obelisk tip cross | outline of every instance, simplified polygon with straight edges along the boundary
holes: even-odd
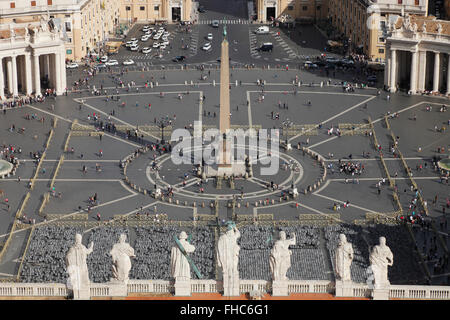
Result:
[[[227,33],[226,26],[224,26],[223,29],[223,34],[225,40],[227,37]]]

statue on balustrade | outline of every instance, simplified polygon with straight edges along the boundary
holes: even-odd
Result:
[[[385,237],[379,237],[379,245],[376,245],[372,250],[369,258],[374,279],[375,288],[378,288],[390,285],[388,278],[388,266],[393,266],[393,255],[390,249],[386,244],[386,240]]]
[[[92,253],[93,249],[93,243],[92,241],[87,249],[82,243],[82,236],[79,234],[75,234],[75,244],[69,250],[66,256],[66,261],[67,271],[69,275],[69,288],[76,290],[82,289],[88,287],[90,284],[88,269],[86,260],[88,255]]]
[[[221,235],[218,241],[217,256],[217,262],[219,267],[222,268],[223,276],[223,280],[225,284],[228,281],[233,281],[239,278],[238,264],[240,248],[236,241],[240,238],[240,233],[233,222],[229,222],[227,228],[227,232]]]
[[[131,269],[131,259],[129,258],[135,257],[134,250],[129,243],[126,243],[126,234],[121,234],[119,237],[119,242],[115,244],[109,254],[112,256],[113,267],[112,265],[113,276],[112,281],[125,282],[129,281],[129,273]]]
[[[339,239],[339,243],[335,255],[335,264],[336,274],[340,280],[345,281],[351,281],[351,273],[350,269],[354,256],[354,252],[351,243],[347,242],[347,238],[346,238],[345,234],[340,234]]]
[[[292,253],[289,249],[289,246],[296,244],[296,240],[295,233],[291,233],[290,239],[286,239],[286,234],[284,231],[280,231],[279,235],[280,239],[276,241],[271,251],[269,262],[270,268],[272,275],[272,279],[275,281],[281,281],[288,280],[286,274],[291,265],[291,257]]]
[[[172,247],[171,252],[171,276],[177,281],[181,280],[182,281],[188,280],[191,278],[190,267],[189,260],[188,262],[187,256],[189,253],[193,253],[195,250],[195,246],[191,245],[188,241],[188,237],[186,232],[182,231],[179,236],[178,246]]]

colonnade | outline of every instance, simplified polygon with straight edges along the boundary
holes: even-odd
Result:
[[[409,92],[413,94],[429,91],[435,93],[450,94],[450,54],[437,51],[419,50],[401,50],[393,48],[388,51],[385,78],[385,84],[389,87],[391,92],[397,92],[400,78],[404,78],[405,74],[409,72]],[[446,88],[442,89],[443,84],[446,76]],[[407,67],[400,67],[402,65]]]
[[[56,94],[62,94],[66,87],[65,64],[65,56],[63,52],[49,53],[30,52],[27,51],[17,54],[5,56],[0,55],[0,99],[9,95],[16,96],[23,94],[29,95],[34,93],[39,95],[42,89],[41,84],[45,84],[48,88],[56,90]]]

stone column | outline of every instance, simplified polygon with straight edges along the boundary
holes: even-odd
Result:
[[[56,94],[59,95],[63,93],[64,88],[61,89],[62,82],[61,79],[61,56],[58,52],[56,55],[55,53],[55,60],[53,74],[55,78],[55,84]]]
[[[13,56],[11,57],[12,65],[12,85],[13,95],[16,96],[18,95],[18,84],[17,65],[17,56]]]
[[[449,95],[450,95],[450,54],[448,55],[448,59],[447,76],[447,90],[446,94]]]
[[[6,60],[7,77],[8,85],[8,90],[7,90],[9,94],[12,94],[13,92],[13,86],[12,65],[12,61],[10,57]]]
[[[390,77],[391,59],[391,53],[389,49],[387,47],[386,49],[386,63],[384,73],[384,85],[387,87],[391,86],[390,85]]]
[[[418,53],[419,52],[416,51],[412,52],[411,66],[410,83],[410,90],[412,94],[415,94],[417,91],[417,81],[418,57]]]
[[[5,94],[4,89],[4,78],[3,61],[3,57],[0,57],[0,100],[4,98]]]
[[[435,51],[434,73],[433,76],[433,92],[439,92],[439,88],[440,70],[440,53]]]
[[[47,55],[43,55],[43,64],[44,76],[48,75],[49,79],[50,77],[50,55],[46,54]]]
[[[391,51],[391,57],[390,74],[391,72],[390,81],[390,92],[396,92],[396,85],[397,65],[397,50],[393,49]]]
[[[427,56],[427,52],[425,51],[419,51],[419,62],[418,66],[419,70],[418,75],[418,86],[417,88],[419,92],[421,92],[425,91],[426,71]]]
[[[66,73],[65,60],[66,57],[65,52],[65,48],[63,47],[60,54],[60,65],[61,83],[61,89],[64,93],[65,92],[67,85]]]
[[[31,68],[31,56],[30,54],[26,54],[24,57],[25,61],[25,74],[26,90],[26,94],[29,95],[32,93],[32,76],[33,72]]]
[[[41,91],[40,78],[40,72],[39,59],[39,55],[35,53],[33,56],[33,61],[34,67],[33,65],[34,70],[33,74],[34,78],[34,90],[36,95],[40,95]]]

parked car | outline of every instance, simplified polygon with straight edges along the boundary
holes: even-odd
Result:
[[[271,43],[263,43],[258,50],[261,51],[265,51],[272,52],[273,48],[273,44]]]
[[[148,54],[151,53],[152,49],[148,47],[146,47],[142,49],[142,53],[144,54]]]
[[[109,61],[105,63],[105,65],[110,66],[119,65],[118,61],[116,60],[109,60]]]
[[[135,44],[131,46],[130,49],[132,51],[138,51],[139,49],[139,45]]]
[[[153,48],[159,48],[160,44],[159,42],[154,42],[153,44]]]
[[[206,37],[207,40],[212,41],[213,40],[213,36],[212,33],[208,33]]]
[[[80,66],[76,63],[70,63],[66,65],[66,68],[69,69],[74,69],[79,67]]]
[[[213,20],[211,24],[212,27],[217,28],[219,27],[219,21],[217,20]]]
[[[148,41],[149,40],[149,36],[145,35],[141,37],[141,41],[144,42]]]
[[[205,43],[202,48],[202,50],[207,51],[211,50],[212,46],[211,47],[211,43]]]
[[[318,68],[318,65],[310,61],[306,61],[304,64],[304,67],[307,69],[314,69]]]
[[[132,59],[128,59],[124,61],[123,64],[124,65],[133,65],[135,63]]]
[[[108,56],[102,56],[100,59],[100,61],[104,63],[108,61]]]
[[[205,13],[206,11],[204,7],[203,6],[199,6],[198,11],[200,13]]]
[[[255,30],[255,33],[258,34],[268,34],[269,32],[269,27],[267,26],[261,26]]]
[[[162,50],[166,49],[166,45],[164,43],[160,43],[159,49],[163,49]]]
[[[172,61],[175,62],[181,62],[185,60],[187,58],[184,56],[177,56],[173,58]]]

